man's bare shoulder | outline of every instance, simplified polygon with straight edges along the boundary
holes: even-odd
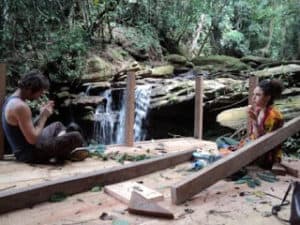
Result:
[[[7,106],[6,106],[8,110],[19,111],[26,111],[30,109],[27,103],[21,99],[17,98],[13,98],[15,99],[11,99],[8,103]]]

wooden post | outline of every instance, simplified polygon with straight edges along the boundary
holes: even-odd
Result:
[[[203,76],[198,76],[200,75],[196,76],[196,80],[195,96],[195,106],[194,125],[194,137],[200,139],[202,139],[203,133],[203,94],[204,90],[203,85]]]
[[[248,101],[248,105],[252,105],[252,101],[253,93],[255,88],[258,84],[259,79],[257,78],[259,77],[254,76],[250,76],[249,79],[249,86]],[[247,132],[249,136],[251,131],[250,119],[248,116],[247,121]]]
[[[2,63],[1,65],[0,63],[0,105],[1,109],[4,102],[5,97],[6,79],[6,65]],[[0,159],[3,159],[4,155],[4,147],[5,149],[4,142],[4,137],[2,127],[2,123],[0,119]],[[2,109],[0,115],[2,116]]]
[[[134,128],[135,108],[135,82],[136,84],[135,76],[135,72],[133,71],[129,71],[127,77],[126,97],[126,109],[125,128],[125,145],[128,146],[133,146],[134,142]]]

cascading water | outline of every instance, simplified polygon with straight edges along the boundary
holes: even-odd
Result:
[[[135,110],[135,116],[134,131],[135,141],[138,141],[145,140],[146,136],[146,131],[143,127],[143,123],[146,119],[150,103],[151,97],[151,86],[149,85],[144,85],[139,87],[138,87],[135,92],[136,105]]]
[[[95,112],[94,139],[99,143],[104,144],[119,144],[124,143],[125,121],[125,113],[126,109],[125,98],[124,93],[118,107],[114,107],[111,89],[104,91],[103,96],[106,100],[106,104],[98,106]],[[135,141],[139,141],[144,140],[146,136],[146,132],[143,127],[144,121],[145,121],[150,103],[151,95],[151,85],[144,85],[142,86],[137,86],[135,93],[135,104],[136,108],[135,113],[134,134]]]
[[[118,112],[114,111],[112,106],[112,102],[111,89],[107,90],[103,93],[103,96],[106,100],[106,102],[103,106],[102,104],[97,106],[94,116],[95,121],[94,126],[94,138],[98,143],[107,144],[115,143],[114,131],[115,129],[116,123],[118,119]]]

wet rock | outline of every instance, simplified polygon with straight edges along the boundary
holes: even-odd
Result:
[[[187,61],[186,57],[182,56],[183,55],[173,54],[169,54],[171,55],[167,55],[165,58],[167,61],[173,64],[174,62],[174,64],[185,65]]]

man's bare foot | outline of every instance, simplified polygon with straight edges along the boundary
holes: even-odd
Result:
[[[85,149],[74,149],[70,154],[70,160],[73,161],[83,161],[85,159],[89,156],[89,151]]]

